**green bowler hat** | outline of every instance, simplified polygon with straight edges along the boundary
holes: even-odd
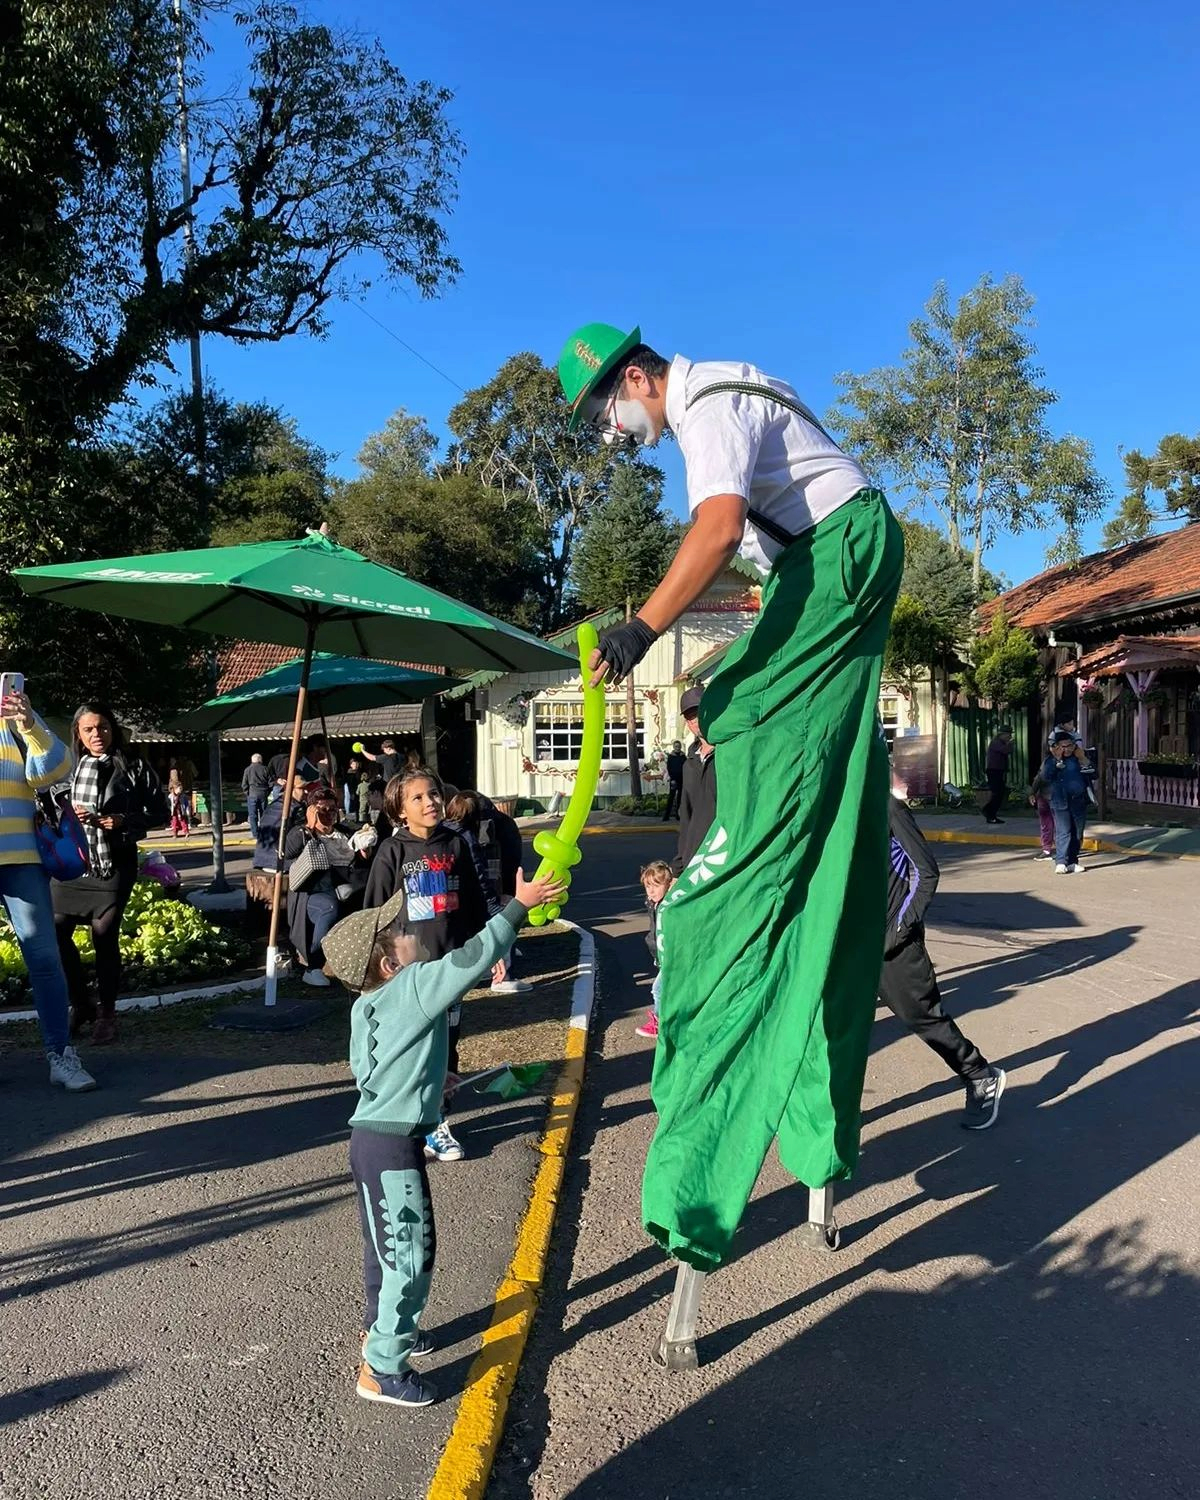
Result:
[[[566,341],[558,363],[558,374],[564,393],[572,408],[568,431],[575,431],[580,423],[584,400],[624,356],[641,343],[641,330],[636,326],[628,335],[610,324],[590,323],[579,327]]]

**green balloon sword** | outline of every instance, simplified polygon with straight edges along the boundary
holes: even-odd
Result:
[[[578,841],[591,810],[599,779],[605,724],[605,690],[603,685],[588,686],[589,657],[599,644],[595,627],[585,622],[577,628],[577,637],[583,693],[583,732],[581,753],[574,786],[567,807],[556,832],[544,830],[536,835],[533,842],[535,851],[542,857],[534,879],[540,879],[553,874],[568,886],[571,881],[571,869],[581,858]],[[550,904],[534,908],[529,914],[530,925],[539,926],[559,918],[562,904]]]

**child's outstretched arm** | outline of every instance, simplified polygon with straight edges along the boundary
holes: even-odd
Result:
[[[449,1009],[480,981],[512,946],[532,906],[558,901],[565,893],[565,887],[553,877],[527,882],[519,871],[516,883],[516,897],[478,933],[464,944],[438,960],[413,965],[411,970],[417,1001],[424,1014],[432,1018]]]

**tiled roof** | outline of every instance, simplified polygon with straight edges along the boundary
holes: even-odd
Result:
[[[230,692],[257,677],[287,662],[295,660],[301,653],[294,647],[247,641],[236,641],[218,653],[219,678],[218,695]],[[387,665],[407,667],[422,671],[443,672],[444,668],[409,662],[392,661]]]
[[[1075,675],[1081,677],[1120,675],[1130,671],[1200,666],[1200,635],[1194,634],[1145,636],[1122,636],[1059,668],[1059,676]]]
[[[1200,522],[1090,557],[1074,565],[1063,565],[1044,572],[981,606],[980,621],[986,626],[1001,606],[1012,623],[1034,630],[1158,609],[1167,604],[1194,602],[1200,609]]]
[[[705,682],[722,663],[733,641],[729,640],[721,643],[711,649],[678,673],[675,679],[676,683],[697,682]]]

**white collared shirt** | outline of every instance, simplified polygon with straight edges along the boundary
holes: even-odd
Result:
[[[705,500],[722,493],[743,496],[749,506],[796,536],[839,508],[868,484],[864,471],[821,430],[790,409],[759,396],[725,392],[706,397],[688,408],[688,401],[707,386],[730,381],[767,385],[794,400],[800,399],[792,387],[748,364],[728,362],[692,362],[677,354],[671,363],[666,394],[666,418],[684,457],[691,513]],[[747,521],[739,551],[765,574],[782,548]]]

